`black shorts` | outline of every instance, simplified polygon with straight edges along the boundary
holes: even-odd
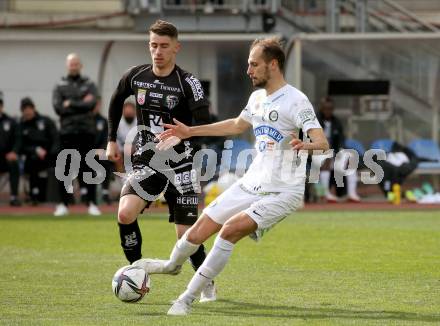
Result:
[[[133,172],[129,174],[121,191],[121,197],[130,194],[136,195],[144,199],[147,203],[146,208],[150,206],[153,201],[157,199],[165,189],[164,196],[167,202],[169,210],[169,222],[172,223],[186,225],[192,225],[197,221],[198,213],[198,185],[194,185],[186,181],[191,179],[186,177],[191,174],[191,170],[176,171],[174,178],[175,182],[169,182],[169,176],[168,178],[162,173],[156,172],[145,166],[133,168]],[[184,184],[182,184],[182,179],[186,179]]]

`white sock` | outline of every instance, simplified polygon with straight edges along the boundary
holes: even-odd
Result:
[[[356,192],[357,186],[357,182],[358,178],[356,173],[352,173],[354,174],[348,175],[346,176],[347,180],[347,192],[349,196],[357,196],[357,190]]]
[[[321,171],[320,170],[320,174],[319,179],[321,184],[324,189],[325,193],[325,195],[328,195],[329,193],[329,189],[330,181],[331,171],[325,170]]]
[[[191,243],[187,239],[187,233],[185,233],[176,243],[174,247],[170,256],[170,260],[167,262],[166,267],[167,270],[174,270],[178,266],[182,266],[187,259],[193,254],[197,251],[200,245]]]
[[[227,263],[232,252],[234,244],[217,236],[217,237],[211,250],[203,263],[195,273],[188,285],[186,291],[178,298],[191,303],[195,298],[199,296],[201,292],[206,286],[210,282],[221,272]]]

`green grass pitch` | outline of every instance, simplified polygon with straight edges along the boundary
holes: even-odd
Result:
[[[166,317],[170,301],[178,296],[192,275],[189,263],[179,276],[152,275],[152,292],[138,304],[127,304],[117,301],[111,290],[111,279],[115,271],[126,263],[119,245],[117,226],[114,216],[90,217],[77,215],[64,218],[56,218],[49,216],[0,216],[0,324],[67,325],[349,325],[440,325],[440,212],[358,212],[301,212],[288,218],[264,236],[263,241],[258,244],[249,239],[242,240],[235,249],[229,264],[217,280],[219,301],[195,305],[192,314],[187,317]],[[165,215],[143,215],[140,223],[143,234],[143,256],[167,258],[174,242],[174,227],[168,224]]]

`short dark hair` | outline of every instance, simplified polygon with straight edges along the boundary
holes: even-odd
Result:
[[[178,37],[178,31],[176,27],[172,23],[162,20],[157,20],[149,27],[149,31],[161,36],[170,36],[168,37],[173,38],[177,39]]]
[[[284,71],[285,59],[285,55],[282,44],[280,38],[276,37],[272,37],[268,38],[259,38],[255,40],[250,47],[251,51],[255,46],[261,46],[263,50],[263,59],[267,64],[272,60],[277,60],[280,71]]]
[[[25,97],[21,99],[20,108],[22,110],[23,110],[27,107],[31,107],[35,109],[35,105],[33,101],[30,97]]]

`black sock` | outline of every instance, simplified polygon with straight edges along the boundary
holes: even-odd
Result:
[[[190,256],[190,260],[194,270],[197,271],[197,270],[202,264],[206,257],[205,248],[203,244],[201,244],[198,249],[194,254]]]
[[[130,224],[122,224],[118,223],[121,242],[122,247],[125,255],[128,261],[132,263],[137,260],[139,260],[142,256],[141,252],[142,238],[141,234],[137,220]]]

